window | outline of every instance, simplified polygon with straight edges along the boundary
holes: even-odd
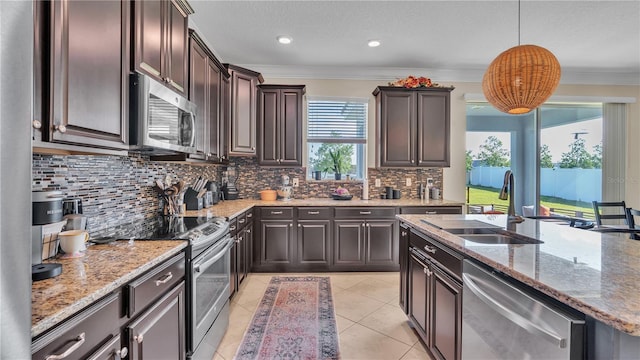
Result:
[[[308,98],[307,115],[308,122],[307,133],[308,163],[309,177],[313,178],[313,171],[320,171],[323,179],[338,179],[336,173],[340,173],[343,180],[348,176],[353,179],[363,179],[366,165],[366,134],[368,99]]]

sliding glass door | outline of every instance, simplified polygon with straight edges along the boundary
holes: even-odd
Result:
[[[498,196],[506,170],[511,170],[515,177],[515,211],[524,215],[543,215],[558,214],[582,217],[592,217],[591,200],[601,200],[602,176],[602,104],[563,104],[545,105],[527,114],[519,115],[509,115],[500,112],[487,103],[467,103],[467,201],[472,212],[506,212],[506,201],[499,201]]]

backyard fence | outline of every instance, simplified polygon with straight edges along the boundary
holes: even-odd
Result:
[[[568,200],[585,202],[600,201],[602,197],[602,169],[560,168],[542,168],[540,176],[540,190],[542,196],[550,196]],[[501,188],[503,184],[505,171],[510,168],[504,167],[490,167],[480,166],[471,168],[473,169],[468,174],[468,184],[473,185],[495,188]]]

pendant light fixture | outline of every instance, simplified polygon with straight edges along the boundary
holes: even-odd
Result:
[[[547,49],[534,45],[520,45],[520,0],[518,0],[518,46],[508,49],[497,56],[489,66],[484,75],[482,82],[482,87],[485,97],[494,107],[503,112],[511,114],[521,114],[529,112],[543,103],[550,97],[557,87],[561,74],[560,64],[554,55]]]

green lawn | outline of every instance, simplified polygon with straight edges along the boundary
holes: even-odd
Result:
[[[543,196],[541,198],[541,204],[553,209],[557,212],[569,215],[575,215],[569,213],[579,212],[583,212],[583,216],[587,218],[594,218],[592,204],[587,202],[573,201],[563,199],[555,197]],[[504,207],[508,206],[508,200],[501,200],[498,198],[500,189],[494,188],[471,185],[467,185],[468,189],[468,204],[492,204]],[[519,213],[522,211],[517,211],[515,212]]]

